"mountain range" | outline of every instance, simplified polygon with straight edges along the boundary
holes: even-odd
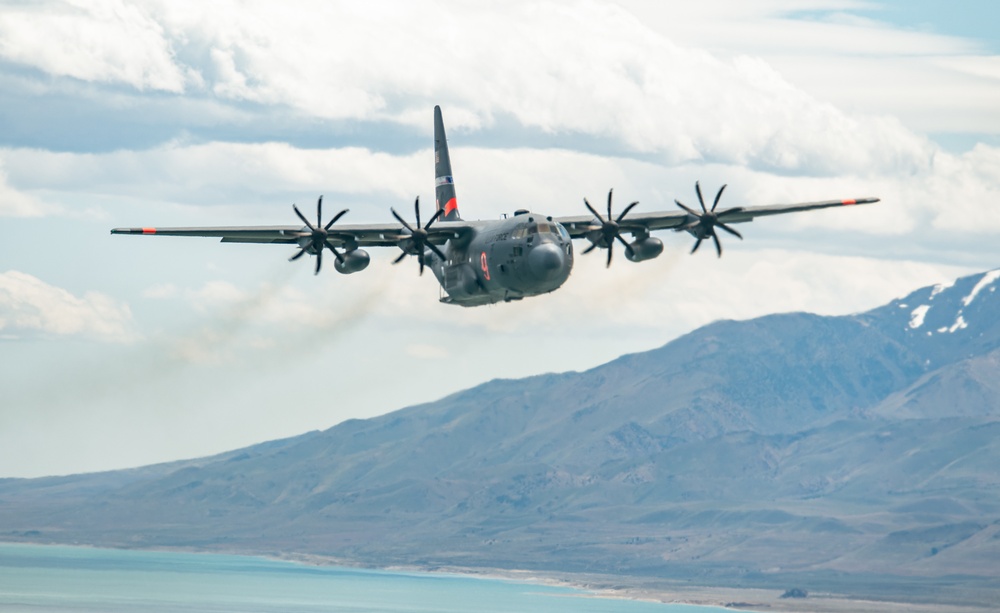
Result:
[[[869,312],[834,317],[795,313],[713,323],[649,352],[627,355],[592,370],[489,382],[438,401],[212,457],[121,471],[50,478],[0,480],[0,540],[147,548],[176,547],[269,554],[314,554],[363,565],[523,569],[604,576],[645,586],[672,582],[783,588],[795,586],[863,597],[996,603],[1000,589],[1000,270],[924,288]]]

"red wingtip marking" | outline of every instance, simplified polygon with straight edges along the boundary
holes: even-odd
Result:
[[[451,198],[446,204],[444,208],[445,215],[449,215],[453,211],[457,210],[458,207],[456,198]]]
[[[848,200],[844,200],[842,201],[842,205],[854,205],[858,203],[855,199],[850,199]]]
[[[156,234],[156,229],[154,228],[142,228],[142,234]]]

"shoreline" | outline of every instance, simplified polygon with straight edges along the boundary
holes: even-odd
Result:
[[[580,592],[581,597],[640,601],[660,604],[712,607],[734,611],[797,613],[983,613],[995,611],[995,607],[918,602],[878,601],[831,593],[810,592],[807,598],[781,598],[782,591],[762,588],[705,586],[678,582],[669,586],[643,584],[670,581],[644,577],[572,573],[567,572],[477,567],[400,565],[376,566],[348,559],[316,554],[289,552],[264,552],[234,549],[209,549],[193,547],[119,547],[88,544],[45,543],[21,541],[0,541],[0,545],[19,545],[131,551],[154,551],[175,553],[243,556],[317,567],[337,567],[403,574],[430,575],[449,575],[466,578],[511,582],[572,589]]]
[[[624,575],[618,576],[578,574],[555,571],[447,566],[424,567],[411,565],[375,566],[361,564],[354,561],[314,554],[289,553],[265,558],[316,566],[334,566],[416,574],[439,574],[568,588],[580,591],[584,597],[640,601],[661,604],[713,607],[733,611],[799,613],[993,613],[996,607],[871,600],[830,593],[811,593],[805,598],[780,598],[784,591],[761,588],[736,588],[687,584],[665,587],[627,585],[650,580]]]

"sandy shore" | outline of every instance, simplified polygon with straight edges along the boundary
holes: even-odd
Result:
[[[412,566],[393,566],[380,569],[392,572],[443,574],[572,588],[588,592],[591,597],[636,600],[664,603],[717,607],[738,611],[780,612],[785,613],[995,613],[998,608],[991,606],[966,606],[935,603],[919,603],[864,600],[826,593],[809,593],[806,598],[782,598],[781,590],[684,585],[672,586],[668,589],[652,587],[627,587],[630,582],[642,583],[647,580],[623,576],[584,575],[541,571],[448,567],[427,568]],[[311,555],[291,554],[276,557],[284,560],[307,564],[355,567],[360,566],[347,560]]]

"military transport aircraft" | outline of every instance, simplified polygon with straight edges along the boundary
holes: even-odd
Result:
[[[334,267],[340,273],[349,274],[365,270],[371,258],[362,247],[395,246],[403,251],[393,263],[400,263],[407,255],[416,256],[421,274],[426,266],[432,270],[445,293],[441,302],[473,307],[553,292],[567,280],[574,262],[573,239],[585,239],[591,244],[583,251],[584,255],[599,248],[607,251],[607,266],[611,264],[616,241],[623,246],[627,260],[638,262],[655,258],[663,252],[663,241],[650,235],[651,231],[669,229],[688,232],[697,239],[690,253],[696,252],[704,240],[711,239],[720,258],[723,250],[716,229],[743,239],[731,224],[749,222],[757,217],[841,206],[874,203],[879,198],[861,198],[795,204],[717,208],[725,186],[719,189],[710,209],[706,206],[699,183],[694,184],[701,211],[675,200],[679,210],[630,214],[638,202],[629,203],[618,215],[613,214],[611,190],[608,194],[606,217],[584,199],[589,215],[554,217],[521,209],[505,219],[470,221],[460,218],[441,110],[434,107],[436,211],[425,224],[421,223],[419,196],[414,205],[415,225],[390,208],[398,223],[334,225],[349,211],[343,209],[323,224],[321,195],[317,203],[317,219],[315,225],[293,204],[293,211],[306,226],[114,228],[111,234],[220,237],[222,242],[290,244],[300,248],[289,260],[296,260],[307,254],[316,256],[315,273],[320,272],[324,250],[329,249],[335,258]]]

